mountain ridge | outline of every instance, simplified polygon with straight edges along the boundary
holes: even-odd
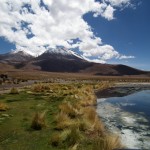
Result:
[[[34,57],[31,55],[22,51],[10,52],[5,54],[1,54],[0,57],[0,63],[7,64],[14,66],[17,69],[32,70],[36,70],[52,72],[64,72],[83,73],[96,75],[103,76],[101,75],[109,76],[113,76],[134,75],[150,75],[150,72],[146,71],[139,70],[132,67],[120,64],[117,65],[113,64],[106,64],[96,63],[88,61],[81,56],[70,50],[65,48],[58,48],[56,49],[50,49],[46,51],[40,55],[36,57]]]

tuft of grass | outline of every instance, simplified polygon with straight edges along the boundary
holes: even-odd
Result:
[[[32,91],[35,92],[43,92],[51,90],[50,89],[50,85],[45,83],[46,84],[38,83],[40,84],[36,84],[32,87]]]
[[[61,111],[56,117],[56,125],[55,129],[62,130],[66,128],[67,128],[73,124],[74,124],[74,121],[65,113]]]
[[[84,97],[83,95],[82,98],[79,102],[81,106],[85,107],[92,106],[96,105],[97,103],[96,96],[95,98],[94,93],[87,93],[89,94],[84,93]]]
[[[83,137],[81,133],[78,128],[75,127],[77,126],[72,126],[70,129],[70,131],[67,135],[66,140],[65,138],[65,143],[69,146],[67,147],[72,147],[76,145],[78,145],[78,143],[80,143]]]
[[[50,140],[50,144],[55,147],[59,146],[61,143],[61,138],[60,134],[56,133],[54,134],[53,134]]]
[[[35,130],[40,130],[45,127],[46,127],[45,117],[46,111],[42,112],[44,113],[39,113],[39,112],[35,114],[32,121],[31,128]]]
[[[113,136],[108,135],[104,137],[100,137],[98,138],[93,140],[92,145],[92,150],[110,150],[123,148],[120,143],[120,141],[118,137],[114,136]]]
[[[76,144],[70,147],[69,150],[77,150],[79,146],[79,144],[77,142]]]
[[[105,132],[105,129],[103,124],[97,116],[95,119],[95,121],[92,127],[93,127],[93,131],[99,136],[104,136]]]
[[[94,107],[87,107],[83,108],[83,116],[81,120],[80,119],[79,129],[82,131],[87,131],[88,134],[94,134],[96,136],[103,136],[105,133],[105,129],[103,123],[102,123],[97,115],[96,111],[95,111]]]
[[[79,120],[78,119],[78,124],[79,130],[84,132],[90,129],[91,128],[91,124],[87,119],[83,118]]]
[[[95,121],[95,119],[97,116],[96,110],[92,107],[85,107],[84,109],[83,107],[83,112],[84,116],[89,122],[94,123]]]
[[[59,104],[59,109],[63,112],[67,114],[70,118],[74,118],[78,116],[80,113],[77,109],[78,108],[73,107],[69,102],[66,102],[64,103],[60,105]]]
[[[5,111],[9,109],[8,105],[7,105],[4,103],[0,103],[0,111]]]
[[[13,87],[12,89],[11,87],[10,94],[19,94],[19,92],[17,88]]]

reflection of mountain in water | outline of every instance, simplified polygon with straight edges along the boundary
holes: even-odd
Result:
[[[103,98],[116,97],[122,97],[133,94],[134,93],[144,90],[149,90],[150,88],[150,87],[122,87],[124,88],[120,87],[114,87],[106,89],[96,92],[96,96],[99,98]]]

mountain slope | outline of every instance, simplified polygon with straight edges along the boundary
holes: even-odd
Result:
[[[34,63],[33,64],[40,67],[42,71],[59,72],[77,72],[90,74],[99,75],[119,76],[126,75],[138,75],[149,74],[149,72],[142,71],[134,68],[123,65],[118,65],[102,64],[90,62],[86,60],[80,56],[76,54],[70,50],[61,48],[57,49],[51,49],[48,51],[47,51],[35,59]]]
[[[20,62],[31,61],[29,60],[34,59],[32,58],[34,57],[29,54],[23,51],[14,51],[4,54],[0,55],[0,62],[15,63],[19,62],[20,64]]]
[[[136,69],[128,66],[122,65],[121,65],[102,64],[90,62],[86,60],[81,56],[70,50],[63,48],[59,48],[55,49],[50,49],[46,51],[41,55],[37,57],[34,57],[22,51],[12,52],[1,55],[0,56],[0,63],[12,65],[14,67],[18,69],[31,70],[29,71],[36,70],[52,72],[67,72],[82,73],[96,75],[113,76],[132,75],[143,75],[150,76],[150,72],[148,72]]]
[[[103,64],[98,64],[94,63],[92,66],[87,68],[83,70],[80,71],[83,73],[91,73],[95,75],[113,76],[131,75],[149,75],[150,73],[150,72],[146,71],[144,71],[137,69],[124,65],[119,64],[119,65]]]
[[[34,60],[33,64],[37,66],[40,66],[43,71],[60,72],[78,72],[82,69],[89,67],[93,64],[91,63],[90,63],[85,60],[80,56],[70,50],[65,49],[61,48],[57,49],[55,49],[55,52],[53,49],[45,52]]]

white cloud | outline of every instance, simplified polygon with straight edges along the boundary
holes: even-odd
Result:
[[[89,59],[85,57],[85,60],[92,62],[97,63],[105,64],[106,62],[106,61],[99,59]]]
[[[136,57],[134,56],[128,56],[122,55],[118,58],[121,59],[132,59]]]
[[[106,8],[106,9],[102,14],[103,17],[109,20],[110,20],[114,19],[114,13],[115,9],[110,5],[109,4]]]
[[[131,0],[105,0],[105,1],[110,3],[112,6],[118,6],[129,5]]]
[[[112,46],[108,45],[105,45],[101,46],[97,46],[97,48],[91,49],[85,52],[84,55],[85,57],[98,56],[99,56],[99,59],[104,60],[105,60],[105,61],[110,59],[113,58],[119,58],[120,56],[120,55]]]
[[[92,11],[94,17],[102,16],[108,20],[114,19],[114,13],[116,9],[112,6],[117,6],[126,5],[130,0],[107,0],[100,3],[94,0],[83,0],[85,1],[77,0],[43,0],[41,5],[41,0],[0,0],[0,36],[5,37],[8,41],[13,43],[16,45],[16,49],[25,51],[33,55],[37,55],[42,53],[46,50],[50,48],[54,48],[57,46],[63,46],[67,48],[79,48],[83,55],[89,57],[89,58],[94,56],[98,58],[102,61],[105,61],[112,58],[121,58],[121,56],[112,46],[108,45],[103,45],[101,38],[95,36],[90,26],[83,18],[84,15]],[[76,44],[72,42],[73,39],[80,39]]]

